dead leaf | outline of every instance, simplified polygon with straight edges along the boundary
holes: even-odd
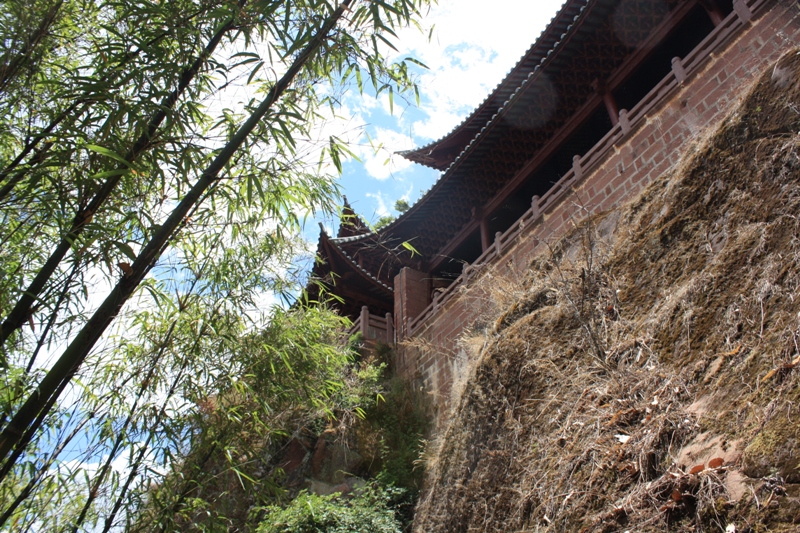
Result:
[[[690,475],[696,474],[701,472],[705,470],[705,464],[700,464],[693,466],[689,472]]]
[[[682,499],[682,495],[680,491],[678,489],[674,489],[671,494],[671,499],[676,502],[678,502]]]
[[[35,332],[35,323],[32,315],[29,315],[28,318],[28,322],[31,328],[31,330]]]
[[[83,215],[81,218],[80,225],[84,225],[88,224],[92,221],[93,217],[93,211],[89,210],[87,210]]]
[[[798,355],[789,363],[782,364],[779,368],[772,369],[762,378],[761,383],[764,383],[775,376],[779,371],[786,370],[790,370],[794,368],[800,364],[800,355]]]
[[[133,274],[133,270],[130,264],[125,262],[121,262],[116,265],[122,270],[122,271],[125,277],[129,277]]]
[[[724,463],[724,459],[720,457],[716,457],[716,458],[711,459],[708,464],[708,468],[712,469],[721,467]]]

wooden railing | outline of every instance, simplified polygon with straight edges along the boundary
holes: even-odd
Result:
[[[367,306],[363,306],[360,315],[354,322],[349,331],[350,336],[361,332],[364,339],[380,341],[392,345],[395,341],[394,324],[391,312],[382,317],[371,314]]]
[[[746,26],[761,8],[774,0],[734,0],[734,10],[702,41],[684,58],[673,58],[671,72],[663,79],[629,111],[621,109],[618,123],[583,156],[576,155],[573,160],[573,167],[541,197],[533,196],[531,208],[504,232],[496,232],[493,245],[488,247],[471,265],[465,264],[462,274],[443,291],[435,294],[433,300],[420,314],[409,321],[408,336],[413,335],[474,276],[481,270],[495,262],[508,250],[521,233],[531,231],[531,226],[540,222],[543,213],[552,211],[569,193],[575,185],[589,175],[612,151],[614,146],[627,137],[645,122],[647,115],[667,101],[688,78],[699,71],[710,58],[712,53],[722,48],[737,31]]]

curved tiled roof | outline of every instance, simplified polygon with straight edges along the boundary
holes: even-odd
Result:
[[[665,21],[677,6],[695,4],[697,0],[568,0],[542,35],[490,97],[452,133],[436,143],[405,154],[410,159],[426,156],[424,152],[448,147],[456,149],[447,161],[439,160],[445,169],[435,184],[406,212],[378,232],[382,238],[409,241],[429,260],[436,257],[444,248],[474,217],[474,213],[500,192],[519,170],[596,94],[592,86],[592,80],[605,80],[618,70],[637,48],[630,42],[644,42],[652,30]],[[655,4],[668,7],[666,12],[652,9]],[[618,26],[620,12],[626,18],[624,26]],[[548,103],[548,85],[552,95]]]
[[[445,168],[441,168],[444,172],[433,186],[408,210],[391,223],[380,230],[381,233],[388,233],[414,216],[426,202],[449,178],[449,172],[482,135],[498,118],[501,113],[558,46],[568,35],[591,0],[567,0],[535,43],[489,97],[466,119],[449,134],[441,140],[418,149],[401,153],[406,159],[424,164],[419,158],[425,157],[422,153],[452,139],[461,132],[469,132],[470,139],[462,145],[457,155]],[[495,106],[491,103],[498,101],[502,102]]]
[[[368,303],[373,310],[382,310],[390,313],[393,308],[393,288],[386,282],[362,266],[345,247],[350,238],[332,238],[326,231],[320,222],[320,234],[317,251],[318,260],[314,264],[311,275],[312,279],[307,285],[307,290],[312,300],[318,299],[325,285],[324,292],[337,296],[332,302],[342,313],[354,319],[358,314],[363,303]],[[354,294],[359,296],[354,299]]]
[[[350,236],[346,237],[342,237],[330,238],[331,242],[339,244],[351,243],[355,242],[362,241],[370,237],[374,237],[376,234],[370,231],[369,232]]]
[[[411,161],[443,171],[452,160],[443,165],[431,155],[439,148],[449,148],[456,147],[457,153],[487,125],[492,121],[498,109],[505,105],[511,97],[527,79],[532,71],[564,38],[571,25],[575,22],[589,0],[566,0],[560,9],[534,43],[505,77],[474,111],[449,133],[440,139],[416,149],[398,152],[402,156]]]
[[[343,196],[344,203],[343,204],[340,216],[340,223],[337,235],[337,237],[347,237],[364,233],[371,232],[368,224],[356,214],[350,205],[346,196]]]
[[[380,280],[361,266],[347,252],[340,244],[356,241],[361,237],[369,236],[369,234],[343,238],[333,238],[329,236],[325,230],[321,222],[320,224],[321,233],[320,238],[320,244],[327,242],[332,244],[334,249],[338,251],[341,257],[351,266],[353,270],[357,272],[365,278],[393,293],[393,288]]]
[[[648,40],[679,17],[683,16],[701,0],[567,0],[536,42],[492,93],[467,119],[441,140],[403,154],[409,159],[445,169],[439,179],[409,210],[378,231],[356,224],[329,240],[330,253],[348,259],[346,268],[369,276],[371,286],[390,288],[396,275],[404,265],[423,270],[440,267],[448,257],[472,254],[477,222],[482,216],[493,215],[512,201],[530,205],[530,195],[549,190],[553,182],[548,169],[539,170],[557,148],[559,158],[568,157],[571,166],[573,153],[585,139],[576,131],[597,112],[606,117],[601,98],[593,87],[615,77],[624,79],[632,57],[637,63],[647,52]],[[398,251],[409,242],[419,254],[401,255]],[[534,159],[537,173],[531,177],[529,168]],[[480,213],[486,205],[494,212]],[[526,189],[522,191],[519,184],[525,179]],[[657,10],[652,6],[666,6],[666,10]],[[442,270],[437,275],[453,274]]]
[[[344,249],[337,245],[336,247],[341,253],[350,263],[352,267],[360,273],[367,277],[372,281],[378,284],[389,291],[393,293],[393,288],[381,281],[362,267],[357,264],[357,263]]]

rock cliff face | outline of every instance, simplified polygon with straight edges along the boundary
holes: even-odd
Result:
[[[418,507],[414,530],[420,533],[482,531],[797,531],[800,525],[800,52],[794,49],[765,72],[719,129],[706,135],[678,167],[653,184],[639,199],[624,207],[584,221],[530,266],[517,302],[476,337],[482,347],[454,408],[453,420],[430,459],[426,491]]]

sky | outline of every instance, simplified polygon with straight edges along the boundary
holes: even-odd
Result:
[[[352,127],[360,161],[350,160],[345,164],[340,184],[354,210],[372,224],[385,215],[398,216],[393,207],[396,200],[403,199],[412,204],[436,182],[439,172],[407,161],[393,153],[425,145],[446,135],[470,114],[502,80],[536,39],[562,5],[562,0],[441,0],[422,20],[425,29],[433,27],[431,39],[414,28],[399,33],[398,58],[412,56],[428,66],[428,70],[420,69],[418,79],[421,95],[421,107],[404,105],[400,99],[395,98],[394,112],[390,115],[387,95],[377,98],[352,94],[346,99],[340,113]],[[329,232],[335,229],[335,221],[325,220]],[[316,241],[316,230],[310,229],[309,239]]]

